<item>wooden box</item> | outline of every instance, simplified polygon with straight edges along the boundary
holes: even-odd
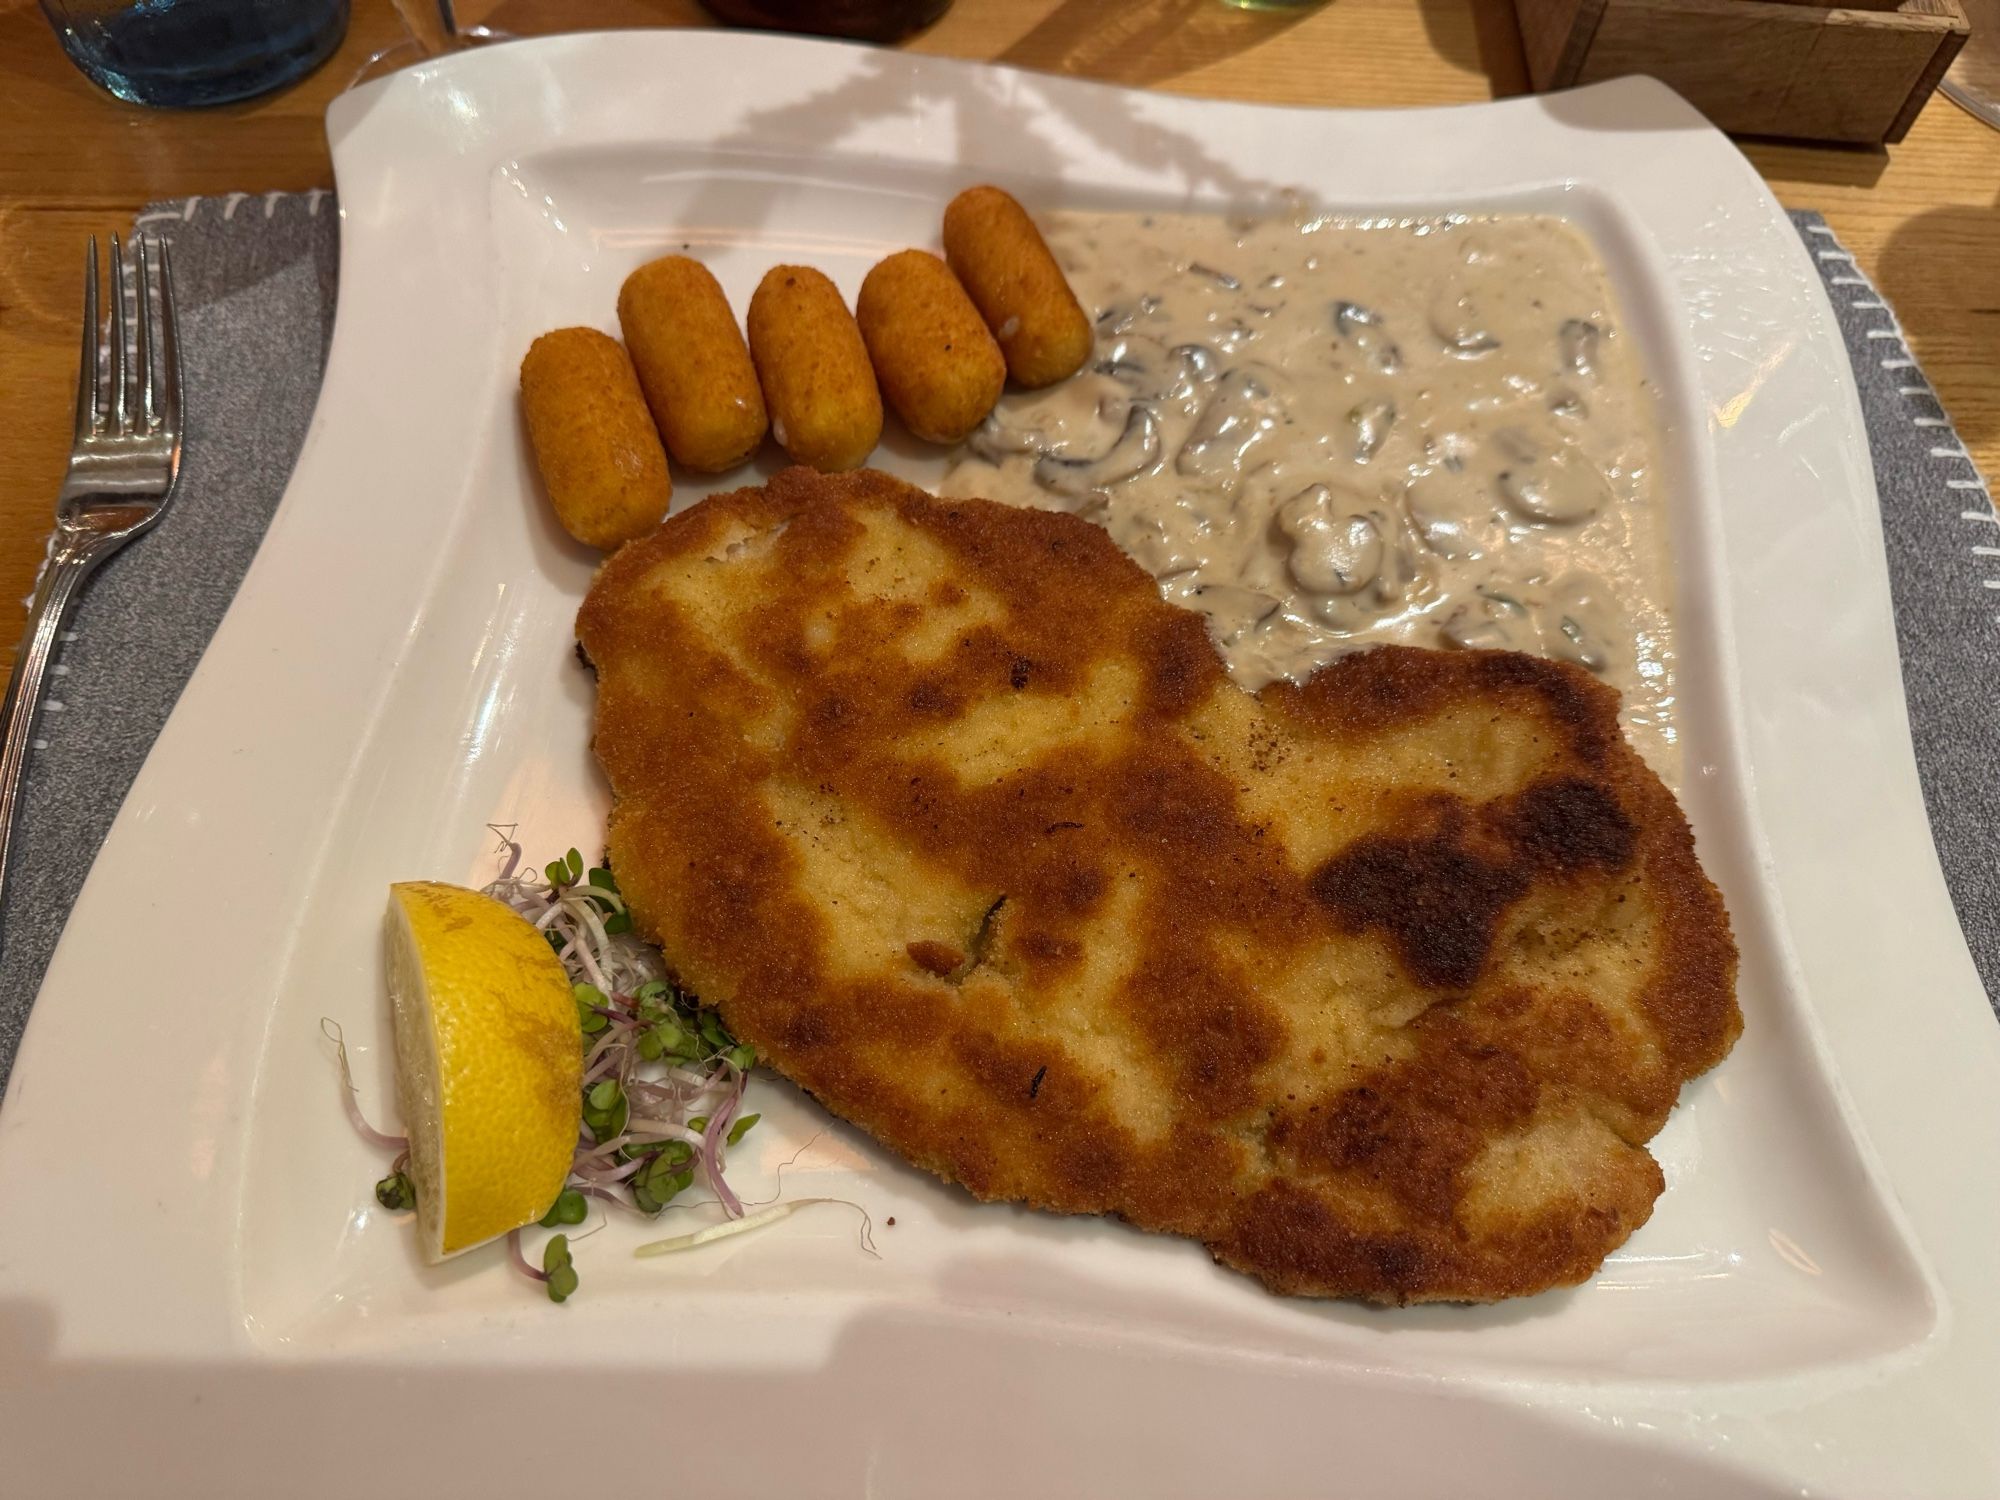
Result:
[[[1650,75],[1672,86],[1720,127],[1729,132],[1863,143],[1900,141],[1965,41],[1970,27],[1954,0],[1860,0],[1848,9],[1779,0],[1515,0],[1531,81],[1541,91],[1637,73]]]

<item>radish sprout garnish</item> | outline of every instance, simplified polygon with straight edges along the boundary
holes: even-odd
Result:
[[[390,1174],[376,1182],[375,1197],[383,1207],[392,1211],[413,1211],[417,1202],[414,1183],[399,1164]]]
[[[578,1288],[579,1278],[573,1266],[567,1236],[560,1234],[551,1237],[544,1247],[542,1267],[538,1270],[528,1258],[523,1247],[520,1229],[515,1229],[506,1236],[511,1257],[517,1269],[532,1279],[543,1284],[550,1300],[559,1303],[564,1301]]]
[[[836,1204],[855,1209],[862,1217],[861,1246],[867,1254],[879,1258],[872,1241],[872,1221],[865,1209],[850,1200],[830,1197],[809,1197],[780,1202],[749,1216],[731,1219],[694,1231],[641,1245],[634,1253],[640,1258],[649,1258],[689,1249],[738,1234],[750,1232],[782,1219],[803,1208],[819,1204]]]
[[[519,844],[496,828],[507,858],[501,877],[484,889],[541,930],[571,976],[584,1055],[583,1126],[568,1185],[542,1222],[549,1227],[582,1222],[587,1197],[597,1197],[643,1216],[657,1215],[701,1177],[731,1220],[744,1211],[725,1177],[726,1152],[757,1117],[738,1117],[756,1051],[732,1037],[717,1015],[672,981],[658,951],[633,933],[629,910],[609,868],[587,866],[576,848],[536,872],[522,866]]]
[[[323,1016],[321,1023],[322,1034],[334,1043],[346,1114],[352,1126],[369,1143],[398,1153],[390,1173],[375,1184],[375,1195],[381,1206],[392,1211],[410,1211],[416,1203],[414,1184],[405,1171],[409,1155],[407,1137],[383,1132],[374,1128],[361,1112],[346,1050],[343,1031],[337,1023]]]
[[[508,1232],[506,1238],[511,1259],[515,1267],[523,1274],[536,1281],[545,1283],[548,1278],[546,1272],[534,1266],[527,1256],[524,1248],[520,1228]]]
[[[342,1028],[329,1018],[321,1017],[322,1034],[334,1043],[342,1090],[342,1100],[348,1119],[358,1133],[371,1144],[389,1150],[406,1151],[409,1143],[406,1136],[389,1134],[376,1129],[366,1120],[359,1107],[357,1089],[353,1082]]]
[[[633,933],[630,912],[609,868],[587,866],[576,848],[536,872],[524,866],[511,829],[491,825],[506,857],[499,878],[483,889],[541,930],[571,979],[584,1062],[581,1130],[567,1183],[539,1223],[554,1230],[584,1223],[591,1198],[647,1218],[659,1215],[701,1178],[723,1210],[725,1222],[672,1239],[653,1242],[638,1253],[655,1255],[762,1227],[809,1203],[846,1201],[811,1197],[750,1214],[725,1178],[726,1155],[761,1118],[741,1109],[757,1052],[731,1035],[718,1015],[673,981],[658,950]],[[357,1132],[376,1146],[399,1153],[390,1174],[376,1183],[376,1198],[386,1209],[414,1208],[416,1192],[406,1172],[408,1139],[373,1129],[360,1113],[339,1026],[322,1021],[338,1053],[344,1107]],[[512,1259],[561,1303],[579,1284],[565,1233],[549,1239],[540,1271],[528,1259],[518,1229],[508,1236]],[[866,1211],[851,1203],[863,1215],[862,1248],[874,1255]]]

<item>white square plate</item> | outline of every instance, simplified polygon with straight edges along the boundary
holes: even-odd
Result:
[[[339,319],[321,401],[289,493],[243,589],[126,804],[49,971],[0,1121],[0,1437],[10,1478],[67,1479],[72,1490],[320,1495],[652,1483],[698,1493],[1303,1493],[1339,1477],[1357,1494],[1990,1494],[2000,1487],[2000,1306],[1990,1266],[1999,1238],[2000,1040],[1954,921],[1927,832],[1908,736],[1866,439],[1845,358],[1807,251],[1746,163],[1675,96],[1644,80],[1476,108],[1388,113],[1283,110],[1175,99],[871,50],[733,34],[637,33],[481,49],[350,94],[329,113],[343,216]],[[382,1166],[342,1122],[322,1016],[344,1024],[370,1114],[391,1115],[378,926],[390,880],[490,878],[493,823],[518,824],[531,858],[596,843],[607,796],[587,750],[591,683],[571,658],[571,621],[594,562],[546,516],[518,433],[514,369],[534,334],[568,322],[609,327],[623,274],[650,255],[687,246],[715,269],[737,306],[779,258],[819,264],[849,293],[883,252],[932,239],[950,193],[990,178],[1037,206],[1257,208],[1288,188],[1339,212],[1532,208],[1570,216],[1603,254],[1662,401],[1684,640],[1686,807],[1739,930],[1746,1035],[1728,1062],[1690,1090],[1657,1146],[1670,1182],[1653,1220],[1585,1287],[1495,1307],[1381,1311],[1274,1299],[1185,1243],[969,1202],[764,1080],[740,1188],[759,1198],[788,1157],[785,1190],[864,1202],[882,1258],[859,1252],[855,1219],[834,1208],[667,1262],[628,1256],[643,1231],[619,1224],[578,1246],[583,1293],[555,1308],[486,1250],[430,1270],[369,1191]],[[942,472],[934,452],[891,441],[879,461],[919,483]],[[80,1117],[75,1091],[103,1085],[121,1107]]]

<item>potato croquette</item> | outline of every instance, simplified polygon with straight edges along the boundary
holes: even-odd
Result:
[[[568,534],[587,545],[609,550],[656,527],[667,512],[672,491],[667,459],[630,359],[617,341],[594,329],[573,326],[537,337],[522,361],[520,372],[522,407],[540,473],[558,519]]]
[[[675,460],[691,470],[713,473],[733,468],[751,456],[761,444],[768,425],[765,405],[745,341],[719,283],[703,264],[683,256],[668,256],[639,267],[624,282],[618,301],[620,323],[641,386],[667,448]]]
[[[749,346],[777,440],[795,462],[826,472],[848,470],[863,464],[878,442],[884,418],[881,400],[865,343],[837,288],[824,274],[810,267],[779,265],[766,274],[750,302],[747,319]]]
[[[1006,360],[967,294],[945,263],[934,255],[913,249],[894,253],[872,269],[863,283],[857,303],[857,320],[883,394],[913,434],[928,441],[953,444],[968,435],[994,407],[1005,384]]]
[[[1020,203],[996,186],[977,186],[960,193],[946,208],[943,223],[943,243],[947,261],[1001,346],[1009,372],[1017,383],[1032,390],[1074,375],[1089,356],[1093,340],[1091,325],[1037,227]]]

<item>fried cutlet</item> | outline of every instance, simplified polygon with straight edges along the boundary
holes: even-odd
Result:
[[[1579,668],[1515,654],[1374,648],[1251,696],[1228,680],[1199,616],[1170,605],[1101,529],[1068,515],[930,496],[875,472],[828,477],[795,470],[697,505],[607,562],[582,609],[579,638],[600,676],[594,747],[614,787],[610,855],[640,930],[656,938],[677,974],[778,1070],[895,1151],[975,1194],[1187,1236],[1279,1292],[1395,1302],[1498,1299],[1582,1281],[1649,1216],[1664,1179],[1646,1148],[1686,1081],[1718,1062],[1740,1031],[1731,928],[1673,796],[1619,735],[1616,695]]]

